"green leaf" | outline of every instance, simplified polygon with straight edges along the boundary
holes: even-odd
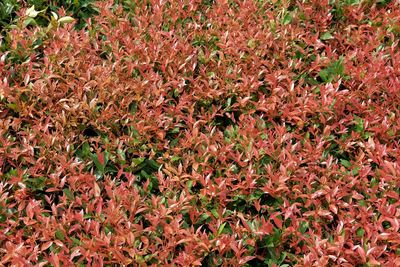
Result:
[[[25,177],[23,180],[29,190],[34,191],[32,192],[39,191],[43,191],[46,186],[46,181],[47,181],[46,177],[40,176],[42,177]]]
[[[91,219],[92,218],[92,214],[88,213],[86,214],[84,214],[83,218],[86,219]]]
[[[74,200],[74,195],[70,189],[66,188],[67,189],[63,189],[64,194],[66,195],[69,200]]]
[[[172,134],[180,133],[178,132],[180,131],[179,127],[176,127],[169,132]]]
[[[351,163],[347,160],[343,159],[340,159],[340,161],[341,165],[342,165],[348,169],[352,168],[351,167]]]
[[[26,27],[29,25],[35,25],[37,24],[34,18],[29,17],[25,19],[23,24],[25,28]]]
[[[275,231],[274,234],[266,236],[263,241],[266,241],[262,243],[264,243],[264,247],[271,248],[273,248],[277,246],[281,241],[280,234],[277,233],[275,229]]]
[[[301,233],[304,233],[308,230],[309,224],[307,221],[302,221],[304,222],[300,222],[300,224],[299,229]]]
[[[146,159],[146,161],[145,161],[147,166],[148,166],[154,171],[158,170],[160,166],[160,164],[159,164],[155,161],[151,159]]]
[[[129,112],[133,115],[137,112],[138,106],[138,102],[134,101],[131,103],[130,102],[129,108]]]
[[[108,226],[104,227],[104,231],[107,236],[108,234],[113,232],[112,228],[110,227],[106,227]]]
[[[377,0],[377,3],[379,7],[383,7],[387,5],[392,1],[390,0]]]
[[[191,191],[193,185],[193,181],[191,180],[190,179],[187,183],[188,190]]]
[[[361,228],[360,227],[357,231],[357,236],[359,237],[363,237],[365,232],[365,230]]]
[[[291,23],[292,21],[292,15],[290,13],[286,13],[283,19],[283,25],[287,25]]]
[[[17,104],[13,103],[7,103],[6,106],[10,109],[17,112],[19,111],[19,108]]]
[[[146,178],[146,179],[150,179],[151,177],[145,170],[141,170],[140,172],[140,176]],[[149,190],[151,190],[150,186],[152,186],[152,183],[150,183],[149,188]]]
[[[58,21],[60,24],[69,23],[71,23],[75,21],[75,19],[69,16],[64,16],[66,17],[59,18]]]
[[[252,49],[254,49],[255,48],[257,44],[255,39],[250,39],[247,44],[248,47]]]
[[[264,193],[262,190],[257,190],[253,192],[250,196],[249,201],[253,201],[261,198]]]
[[[323,33],[320,37],[321,40],[329,40],[334,38],[331,34],[330,32],[327,32]]]
[[[80,246],[81,245],[81,241],[76,238],[72,237],[69,238],[73,241],[73,242],[75,245]]]
[[[219,218],[219,215],[217,210],[216,209],[212,209],[211,212],[213,216],[217,219]]]
[[[98,155],[96,154],[91,154],[91,158],[94,163],[96,167],[96,170],[100,172],[102,174],[104,173],[106,164],[107,164],[108,160],[104,154],[104,164],[102,164],[98,158]]]
[[[125,151],[121,149],[117,149],[117,153],[120,157],[119,161],[123,164],[127,163],[126,162],[126,158]]]
[[[359,200],[358,203],[361,207],[366,207],[367,205],[365,200]]]
[[[374,178],[371,179],[370,183],[370,187],[374,187],[378,185],[379,183],[379,179],[378,179],[374,177]]]
[[[359,133],[365,132],[364,131],[364,120],[361,118],[357,116],[356,115],[354,119],[355,123],[355,127],[354,130]]]
[[[55,233],[56,238],[59,240],[64,241],[65,239],[64,233],[59,229],[57,229]]]
[[[178,156],[176,156],[175,155],[171,157],[171,161],[174,162],[178,161],[182,158]]]
[[[207,221],[210,217],[208,214],[204,213],[200,216],[200,217],[198,221],[197,220],[197,224],[200,224]]]
[[[6,222],[7,218],[5,215],[0,215],[0,222],[2,223]]]
[[[109,174],[110,173],[116,173],[118,172],[118,168],[113,164],[108,164],[105,168],[104,172]]]
[[[217,235],[222,235],[220,234],[224,231],[225,225],[226,227],[227,222],[223,222],[225,223],[221,224],[217,231]]]
[[[324,69],[321,70],[318,75],[324,83],[331,82],[338,77],[340,77],[344,76],[344,70],[343,61],[343,57],[340,57],[340,59],[331,63],[331,64]]]
[[[134,165],[138,165],[142,164],[145,160],[147,158],[134,158],[133,157],[132,162]]]
[[[231,106],[232,102],[232,98],[231,97],[227,99],[227,103],[226,106],[229,107]]]
[[[91,154],[90,149],[90,145],[86,142],[82,144],[82,148],[81,149],[76,151],[77,156],[83,160],[89,159],[88,158]]]
[[[319,75],[319,76],[322,80],[324,82],[329,82],[330,80],[330,75],[328,70],[324,69],[320,71],[318,75]]]

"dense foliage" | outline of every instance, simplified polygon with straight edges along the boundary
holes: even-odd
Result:
[[[11,26],[16,19],[18,19],[17,14],[17,10],[23,7],[28,7],[35,6],[37,11],[42,11],[39,17],[30,23],[37,25],[42,26],[46,25],[46,15],[50,15],[52,11],[57,12],[60,7],[61,7],[68,11],[73,13],[75,18],[79,21],[76,26],[80,29],[86,25],[85,19],[89,18],[96,13],[96,9],[93,4],[95,0],[53,0],[49,2],[48,0],[29,0],[25,1],[19,0],[3,0],[0,4],[0,26],[7,28]]]
[[[168,0],[74,1],[62,7],[55,0],[50,10],[45,4],[17,2],[3,22],[14,25],[4,30],[0,62],[0,264],[19,266],[125,265],[140,266],[400,266],[400,48],[400,3],[396,1],[347,0],[343,1],[299,0],[242,1]]]

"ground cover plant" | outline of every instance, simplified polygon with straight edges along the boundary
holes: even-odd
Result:
[[[345,0],[251,1],[160,0],[52,1],[8,1],[0,5],[2,31],[0,64],[0,265],[27,266],[110,266],[114,264],[129,266],[400,266],[400,79],[400,1]]]

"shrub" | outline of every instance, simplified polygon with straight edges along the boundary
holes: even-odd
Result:
[[[254,266],[399,265],[399,150],[400,125],[398,21],[400,10],[398,2],[334,1],[127,1],[98,1],[93,8],[99,13],[89,20],[70,6],[48,15],[48,23],[26,26],[28,5],[19,11],[14,28],[8,30],[8,50],[1,55],[0,80],[0,243],[1,263],[15,265],[89,265]],[[76,26],[67,16],[72,16],[79,25],[87,25],[83,30]]]

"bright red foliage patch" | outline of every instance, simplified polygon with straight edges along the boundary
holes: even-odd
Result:
[[[68,24],[50,29],[20,25],[11,31],[10,51],[1,55],[0,68],[0,262],[4,265],[30,266],[106,265],[116,263],[125,265],[194,266],[277,266],[284,264],[303,266],[400,266],[400,49],[400,5],[398,1],[212,1],[150,1],[97,2],[99,15],[90,20],[88,28],[78,31]]]

